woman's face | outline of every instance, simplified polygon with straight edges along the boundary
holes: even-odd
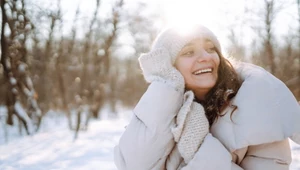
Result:
[[[215,49],[216,49],[213,43],[208,39],[195,39],[183,47],[179,53],[178,52],[177,58],[175,62],[175,66],[180,72],[183,76],[185,81],[185,85],[186,89],[193,91],[198,99],[203,100],[205,96],[209,91],[216,84],[218,77],[218,69],[220,62],[219,57]]]

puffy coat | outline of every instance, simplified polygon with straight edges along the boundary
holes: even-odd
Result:
[[[177,92],[163,83],[155,82],[151,83],[147,90],[134,109],[132,119],[122,136],[114,152],[115,163],[119,170],[190,170],[202,169],[209,170],[240,170],[244,169],[251,170],[287,170],[291,161],[291,152],[288,139],[289,137],[300,145],[300,108],[295,98],[286,86],[279,80],[260,67],[249,64],[241,64],[235,69],[243,80],[242,85],[237,94],[232,100],[232,104],[239,108],[231,114],[233,107],[228,107],[224,110],[225,116],[221,117],[214,123],[210,129],[210,133],[206,136],[201,146],[191,161],[184,167],[180,166],[182,159],[177,149],[170,129],[175,126],[175,117],[182,105],[184,95]]]

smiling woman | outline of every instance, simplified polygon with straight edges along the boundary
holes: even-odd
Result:
[[[150,83],[149,87],[133,110],[132,120],[121,137],[119,145],[115,147],[115,162],[119,170],[193,170],[197,169],[216,170],[241,170],[245,169],[254,170],[288,170],[291,162],[291,150],[288,137],[300,145],[300,107],[292,94],[284,84],[265,70],[257,66],[244,63],[232,65],[222,54],[218,38],[207,28],[200,25],[188,24],[184,32],[173,27],[163,31],[158,35],[149,52],[141,55],[139,61],[145,80]]]
[[[218,68],[220,63],[220,59],[217,52],[214,44],[210,40],[201,38],[203,39],[196,39],[192,41],[182,48],[178,55],[175,63],[175,67],[180,71],[185,80],[185,84],[186,88],[195,92],[195,96],[199,99],[204,100],[205,96],[216,83],[218,78]]]

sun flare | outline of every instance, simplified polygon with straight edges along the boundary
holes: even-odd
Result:
[[[180,33],[184,33],[188,32],[192,25],[203,25],[211,30],[218,38],[221,43],[226,41],[226,37],[224,36],[226,33],[222,27],[221,22],[223,17],[221,15],[222,13],[217,9],[221,9],[221,5],[219,1],[209,0],[211,1],[201,0],[173,0],[168,2],[164,4],[165,20],[164,18],[166,27],[175,27]]]
[[[166,19],[167,25],[177,27],[181,29],[186,29],[188,25],[200,24],[208,26],[214,25],[217,23],[214,23],[215,19],[216,19],[218,14],[216,10],[214,13],[214,5],[204,1],[200,0],[194,1],[196,0],[188,0],[182,1],[176,0],[173,2],[169,2],[169,3],[165,5]],[[207,8],[210,7],[212,8]]]

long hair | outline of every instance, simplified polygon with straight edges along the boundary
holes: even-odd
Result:
[[[216,49],[218,56],[219,54],[220,62],[218,70],[218,78],[215,86],[205,95],[205,99],[202,101],[197,101],[202,104],[205,110],[206,116],[209,122],[210,127],[215,121],[216,121],[218,117],[223,116],[221,113],[226,107],[230,105],[230,100],[235,96],[239,89],[242,83],[232,65],[229,60],[223,57],[223,55],[217,50]],[[238,106],[233,106],[235,107],[233,111],[238,108],[236,107]]]

